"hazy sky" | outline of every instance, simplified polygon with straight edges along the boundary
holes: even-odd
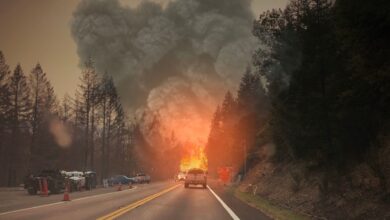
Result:
[[[73,94],[78,82],[80,71],[78,64],[77,48],[71,36],[70,31],[69,24],[72,17],[72,13],[80,0],[0,0],[0,49],[4,54],[7,62],[11,67],[12,70],[19,61],[25,73],[28,74],[36,63],[40,62],[49,79],[50,79],[59,98],[62,98],[65,93]],[[253,0],[252,7],[256,16],[261,12],[273,8],[278,8],[283,7],[287,4],[288,0]],[[144,0],[121,0],[122,2],[131,6],[135,6]],[[164,4],[170,0],[153,0]]]

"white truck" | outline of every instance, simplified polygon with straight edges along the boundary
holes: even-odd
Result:
[[[77,171],[72,171],[68,172],[64,171],[62,172],[67,176],[70,181],[70,191],[78,191],[82,189],[83,188],[85,188],[86,184],[86,179],[83,172]]]
[[[187,187],[188,189],[189,185],[202,185],[205,189],[207,185],[207,171],[201,169],[195,168],[187,171],[185,179],[185,183],[184,184],[186,189]]]
[[[151,180],[151,177],[150,176],[143,173],[138,173],[134,178],[135,182],[138,183],[147,183],[149,184]]]

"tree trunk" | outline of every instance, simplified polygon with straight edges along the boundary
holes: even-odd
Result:
[[[90,146],[91,144],[90,151],[91,149],[90,156],[90,161],[91,169],[94,170],[94,139],[95,122],[95,107],[96,106],[92,105],[91,112],[91,139]]]
[[[105,173],[106,169],[106,133],[106,101],[104,96],[103,101],[103,120],[102,137],[102,148],[101,165],[102,179],[107,177],[107,174]]]

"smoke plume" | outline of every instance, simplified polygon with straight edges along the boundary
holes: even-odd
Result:
[[[69,131],[65,124],[57,118],[53,118],[50,122],[49,127],[50,132],[53,136],[56,142],[59,146],[64,148],[69,147],[72,142],[72,139]]]
[[[144,1],[136,7],[130,7],[122,4],[117,0],[82,0],[74,13],[71,25],[72,35],[78,47],[78,52],[81,62],[90,57],[94,59],[98,72],[107,72],[113,76],[124,104],[132,112],[151,112],[159,117],[161,126],[168,137],[175,130],[177,138],[183,141],[195,141],[204,142],[207,138],[210,118],[217,104],[228,89],[235,90],[240,78],[246,67],[251,61],[252,54],[258,43],[251,33],[252,23],[254,18],[250,8],[252,0],[172,0],[164,6],[155,2]]]

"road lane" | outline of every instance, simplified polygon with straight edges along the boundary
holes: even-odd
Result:
[[[182,220],[223,220],[228,219],[255,220],[268,220],[269,218],[264,215],[259,211],[238,200],[228,193],[225,192],[226,188],[214,184],[210,181],[212,190],[216,192],[216,196],[208,189],[204,189],[201,187],[192,187],[187,189],[181,184],[176,187],[177,183],[171,182],[162,182],[149,184],[139,185],[135,189],[96,195],[75,199],[70,202],[57,202],[52,204],[21,210],[6,214],[0,214],[0,219],[5,219],[10,220],[19,219],[40,220],[53,219],[57,220],[68,219],[76,220],[81,219],[97,219],[104,216],[113,217],[116,219],[156,219],[169,220],[173,219]],[[230,208],[234,214],[227,212]],[[219,197],[224,201],[220,201],[215,197]]]
[[[175,184],[171,182],[161,182],[159,183],[154,183],[146,185],[137,185],[140,186],[132,190],[126,190],[115,193],[102,194],[102,195],[90,197],[91,198],[86,197],[82,199],[75,200],[68,202],[62,202],[49,206],[45,206],[31,209],[23,210],[7,214],[0,214],[0,219],[5,219],[9,220],[18,219],[43,219],[67,220],[71,219],[75,220],[82,219],[95,219],[106,214],[114,211],[124,206],[153,194],[161,191]]]
[[[182,185],[176,189],[153,200],[131,211],[126,213],[117,219],[130,220],[136,219],[149,220],[153,219],[166,220],[170,220],[174,219],[181,220],[219,220],[232,219],[231,217],[209,190],[198,187],[193,187],[186,189]]]
[[[42,205],[55,203],[63,200],[63,194],[52,194],[47,197],[41,197],[38,195],[29,195],[25,189],[21,188],[15,188],[8,190],[0,189],[0,213],[6,212],[14,210],[22,209],[34,206],[38,206]],[[79,192],[73,192],[69,194],[72,200],[102,194],[115,192],[117,188],[111,187],[107,188],[99,188],[91,190]],[[128,189],[128,186],[122,186],[123,189]],[[134,185],[138,187],[142,187],[145,185]]]
[[[147,203],[175,189],[181,185],[179,184],[177,184],[169,188],[154,194],[144,198],[136,202],[132,203],[106,215],[97,219],[98,220],[109,220],[116,219],[126,213]]]

